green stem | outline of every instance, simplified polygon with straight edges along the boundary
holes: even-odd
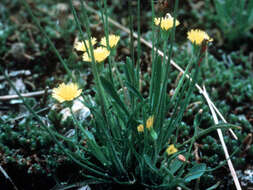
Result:
[[[112,49],[109,44],[109,31],[108,16],[107,9],[108,11],[107,6],[107,0],[103,0],[104,6],[104,10],[102,7],[102,3],[98,3],[99,8],[101,13],[101,19],[105,29],[105,33],[106,43],[107,49],[111,50],[109,51],[111,52],[112,50]],[[114,85],[114,82],[112,74],[112,56],[110,52],[110,54],[108,59],[109,61],[109,77],[112,84]],[[105,14],[105,19],[104,17]]]
[[[158,120],[161,121],[160,127],[162,125],[165,115],[164,105],[165,103],[167,91],[167,85],[169,74],[168,75],[169,69],[169,67],[171,59],[172,53],[175,37],[176,20],[177,16],[178,4],[178,0],[176,0],[174,10],[174,15],[172,31],[170,33],[170,46],[168,59],[166,64],[164,64],[165,66],[164,78],[163,78],[161,90],[160,100],[158,104],[159,105],[159,109],[156,113],[162,117]],[[163,55],[166,55],[166,51],[165,54]],[[167,50],[167,49],[168,48],[164,49]],[[165,56],[164,59],[165,61]]]
[[[136,84],[138,88],[136,88],[140,90],[139,79],[140,81],[140,67],[141,51],[141,46],[140,39],[141,33],[140,26],[141,28],[140,19],[140,0],[138,0],[137,5],[137,30],[138,34],[137,39],[138,44],[137,45],[137,74],[136,72],[137,77],[136,75],[137,81],[136,80],[137,84]]]
[[[73,15],[77,26],[81,37],[81,39],[83,42],[85,46],[86,50],[88,50],[88,45],[86,44],[86,40],[85,40],[83,31],[82,30],[81,25],[78,18],[77,14],[72,3],[72,0],[69,0],[71,9]],[[87,51],[89,57],[90,55],[91,57],[90,52],[91,51]]]
[[[184,80],[186,76],[189,72],[190,69],[193,64],[193,61],[191,61],[187,66],[185,71],[182,77],[181,77],[177,87],[176,88],[174,93],[171,99],[171,102],[173,102],[177,96],[183,84]]]
[[[1,66],[0,65],[0,70],[9,84],[14,90],[22,101],[25,106],[28,110],[35,118],[41,125],[49,134],[50,136],[61,149],[66,155],[76,163],[82,167],[86,169],[95,174],[102,176],[106,178],[110,178],[110,177],[106,175],[102,172],[100,172],[82,163],[82,162],[75,158],[75,156],[70,153],[70,152],[66,150],[64,146],[58,141],[53,132],[49,127],[47,127],[36,113],[30,106],[26,101],[24,98],[16,88],[13,84],[10,79],[6,74]]]
[[[77,145],[78,143],[78,131],[77,124],[79,127],[79,122],[77,121],[75,116],[72,110],[72,106],[70,105],[68,105],[69,110],[70,108],[71,115],[75,125],[75,141]]]
[[[166,106],[165,107],[166,103],[167,97],[166,99],[167,91],[167,86],[169,74],[168,75],[169,69],[169,67],[171,59],[172,53],[175,37],[176,22],[178,7],[178,0],[176,0],[174,10],[174,15],[172,31],[170,33],[170,46],[168,59],[166,63],[166,64],[163,65],[163,68],[165,65],[164,79],[163,77],[161,89],[162,88],[159,101],[157,107],[160,108],[156,111],[155,116],[157,117],[158,123],[157,125],[159,129],[161,129],[163,125],[165,116],[167,110],[165,110]],[[155,148],[155,156],[157,157],[159,150],[159,146]],[[167,50],[166,46],[165,49],[166,50]],[[165,54],[163,55],[166,55],[166,51]],[[164,59],[165,61],[165,56]],[[163,135],[162,133],[161,135]]]
[[[102,110],[104,117],[106,117],[105,114],[105,109],[107,106],[107,102],[105,97],[106,97],[103,89],[102,86],[99,76],[97,68],[97,63],[96,63],[93,51],[93,47],[91,41],[91,32],[89,27],[90,25],[88,17],[87,11],[83,3],[83,1],[81,1],[81,7],[83,15],[82,14],[81,20],[85,25],[87,34],[88,34],[90,50],[90,53],[92,61],[91,66],[94,77],[96,88],[97,89],[100,102],[101,102]],[[100,64],[102,64],[101,62]]]
[[[41,26],[38,20],[33,14],[31,9],[25,0],[22,0],[22,2],[24,5],[26,9],[30,15],[32,19],[32,20],[37,26],[42,33],[45,37],[49,45],[52,49],[60,61],[67,73],[72,80],[72,81],[76,82],[75,81],[74,77],[73,77],[71,72],[67,65],[54,45],[52,41],[50,39],[45,31]]]
[[[152,54],[151,58],[152,62],[151,77],[151,81],[149,91],[150,105],[152,105],[153,101],[153,89],[155,81],[154,82],[155,74],[154,76],[155,70],[155,63],[156,65],[155,59],[156,61],[155,55],[155,51],[154,52],[155,44],[155,33],[154,20],[155,16],[154,9],[154,0],[151,0],[152,16],[152,22],[151,26],[152,30]],[[157,51],[158,51],[158,47],[156,50]],[[159,40],[159,35],[158,38]],[[157,57],[157,52],[156,55]]]
[[[198,134],[187,140],[183,143],[178,146],[178,149],[189,143],[193,140],[195,140],[195,141],[203,136],[204,136],[209,133],[215,130],[220,129],[228,129],[230,125],[230,128],[234,129],[238,129],[238,126],[230,124],[219,124],[214,126],[208,128],[208,129],[203,130]]]

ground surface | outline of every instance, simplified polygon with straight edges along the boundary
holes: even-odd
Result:
[[[228,122],[239,125],[243,129],[236,131],[239,141],[232,140],[229,134],[225,132],[225,140],[231,153],[238,146],[242,149],[233,156],[232,160],[239,175],[240,180],[245,188],[253,187],[253,182],[247,179],[253,169],[253,149],[252,145],[253,121],[253,75],[252,28],[249,36],[239,36],[231,41],[223,32],[221,28],[216,22],[216,15],[213,4],[208,5],[208,1],[192,1],[180,3],[179,8],[179,19],[182,24],[176,34],[177,44],[173,58],[180,66],[185,67],[189,44],[185,39],[188,28],[203,28],[214,38],[214,42],[209,48],[208,65],[204,65],[202,73],[203,81],[212,99],[228,121]],[[61,184],[71,184],[82,180],[79,174],[75,173],[79,168],[69,161],[43,131],[34,130],[34,126],[39,128],[38,124],[30,115],[18,99],[2,99],[0,103],[0,163],[19,189],[49,189]],[[30,17],[21,2],[4,0],[0,2],[0,60],[1,64],[9,74],[18,89],[23,93],[33,92],[53,88],[60,82],[69,80],[64,69],[36,25],[32,22]],[[88,65],[84,66],[77,54],[73,49],[73,43],[78,34],[68,3],[64,1],[34,1],[28,0],[29,4],[35,14],[61,54],[75,74],[80,76],[80,82],[90,95],[94,97],[91,72]],[[216,132],[199,140],[195,148],[199,150],[201,161],[206,163],[211,167],[215,167],[224,157]],[[72,124],[68,121],[62,124],[55,114],[50,111],[54,103],[49,95],[33,97],[28,99],[30,105],[46,120],[54,125],[64,134]],[[198,102],[203,100],[196,90],[196,96],[187,110],[182,125],[181,138],[183,139],[193,132],[186,127],[192,125],[194,115],[200,108],[204,111],[201,127],[207,127],[212,125],[212,120],[207,105]],[[223,167],[215,171],[207,173],[199,182],[200,189],[204,189],[218,181],[222,182],[218,189],[234,189],[228,167]],[[125,26],[129,25],[129,14],[127,1],[112,0],[108,6],[111,17]],[[149,1],[142,1],[141,33],[144,38],[151,41],[151,17]],[[124,61],[126,56],[130,55],[128,35],[117,28],[112,27],[112,31],[116,31],[121,37],[121,41],[117,50],[117,61]],[[97,16],[91,15],[91,30],[95,37],[100,38],[104,35],[102,25]],[[142,45],[143,52],[141,65],[143,74],[149,72],[151,60],[149,48]],[[0,96],[15,94],[5,80],[0,75]],[[12,189],[10,182],[0,172],[0,189]],[[170,88],[174,88],[178,74],[177,70],[171,69],[171,83]],[[172,10],[173,4],[166,7],[155,7],[162,14]],[[144,75],[143,94],[149,89]],[[135,1],[131,1],[134,15],[136,6]],[[97,186],[93,189],[105,188],[109,189],[114,187]],[[74,1],[75,7],[79,10],[79,1]],[[89,1],[91,6],[97,9],[93,1]],[[134,27],[136,31],[136,22]]]

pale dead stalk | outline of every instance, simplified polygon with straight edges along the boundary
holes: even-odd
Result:
[[[222,145],[225,155],[225,157],[227,162],[232,176],[237,190],[241,190],[241,187],[236,173],[231,160],[225,143],[221,129],[217,129],[218,135]],[[206,100],[208,104],[210,111],[211,111],[214,122],[216,125],[220,123],[219,122],[217,116],[210,99],[207,92],[205,88],[205,86],[203,86],[203,93],[202,93]]]
[[[9,180],[15,190],[18,190],[17,186],[16,186],[5,170],[3,169],[1,165],[0,166],[0,171],[5,177],[5,178]]]
[[[45,94],[45,90],[41,90],[43,91],[38,91],[27,93],[20,94],[24,97],[32,97],[41,96]],[[5,96],[0,96],[0,101],[6,101],[14,99],[18,99],[20,97],[17,95],[3,95]],[[51,93],[52,91],[53,90],[48,90],[47,93]]]

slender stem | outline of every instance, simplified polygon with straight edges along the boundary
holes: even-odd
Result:
[[[152,17],[152,22],[151,26],[152,30],[152,43],[153,45],[155,41],[155,30],[154,23],[155,13],[154,4],[154,0],[150,0],[151,2]],[[154,60],[154,47],[155,49],[154,44],[152,47],[152,60]],[[153,70],[153,66],[152,64],[152,68]]]
[[[69,105],[68,108],[70,109],[71,115],[75,125],[75,139],[77,145],[78,143],[78,131],[77,124],[80,128],[80,124],[77,120],[72,110],[72,106]]]
[[[103,89],[102,86],[99,76],[98,71],[97,64],[95,60],[92,43],[91,40],[91,35],[89,19],[86,8],[83,3],[83,1],[81,1],[81,7],[83,15],[82,14],[81,21],[85,24],[86,28],[86,31],[88,35],[89,39],[89,41],[90,53],[92,61],[91,66],[93,75],[94,75],[95,84],[98,91],[98,95],[101,103],[102,109],[102,111],[105,118],[105,108],[107,107],[107,103],[105,94]]]
[[[183,84],[184,80],[186,77],[186,76],[188,73],[190,69],[193,64],[193,61],[191,61],[187,66],[185,72],[184,72],[182,77],[181,77],[177,87],[175,90],[175,91],[171,99],[171,102],[173,102],[177,96]]]
[[[72,0],[69,0],[71,9],[73,15],[77,26],[81,37],[81,39],[83,42],[85,46],[86,50],[88,50],[88,44],[86,44],[86,41],[84,37],[84,32],[83,34],[82,28],[80,23],[76,12],[72,3]],[[90,55],[91,57],[90,52],[91,51],[87,51],[89,57]]]
[[[25,0],[22,0],[22,2],[24,5],[26,9],[30,15],[33,21],[37,26],[42,33],[45,37],[49,45],[52,49],[60,61],[67,73],[72,80],[73,81],[75,82],[75,78],[73,77],[71,72],[67,65],[63,59],[59,52],[56,48],[53,43],[48,36],[46,32],[41,26],[38,20],[33,14],[32,10],[31,9]]]
[[[101,1],[103,1],[101,0],[98,4],[101,14],[101,19],[105,29],[105,34],[106,42],[107,50],[108,48],[111,52],[112,51],[112,49],[109,44],[109,28],[108,19],[107,4],[107,0],[103,0],[104,7],[104,8],[103,10],[102,5]],[[112,74],[112,55],[110,52],[109,59],[108,57],[109,63],[108,61],[109,65],[109,77],[112,84],[114,85],[114,82]]]
[[[178,1],[180,0],[176,0],[175,2],[174,13],[173,26],[170,36],[170,44],[171,42],[170,46],[169,55],[167,61],[166,67],[166,71],[165,73],[167,78],[165,80],[166,83],[169,76],[168,74],[168,70],[171,60],[172,52],[175,39],[175,37],[176,23],[178,8]],[[166,86],[166,91],[167,89],[167,84]]]
[[[131,56],[132,62],[134,65],[135,61],[134,46],[134,41],[133,32],[134,34],[133,27],[133,14],[131,1],[128,1],[128,7],[129,11],[128,9],[129,14],[129,18],[130,28],[129,26],[130,30],[130,46]]]
[[[64,153],[68,156],[76,163],[82,167],[94,173],[95,174],[108,178],[110,178],[110,177],[106,175],[102,172],[100,172],[82,163],[82,162],[75,158],[75,157],[72,152],[72,154],[67,150],[65,148],[62,144],[58,141],[53,132],[50,128],[45,125],[41,119],[36,113],[30,106],[11,81],[9,77],[6,74],[1,66],[0,65],[0,70],[11,87],[12,87],[19,97],[23,102],[23,103],[28,110],[35,118],[41,125],[49,134],[50,136],[61,149]]]
[[[238,126],[230,124],[219,124],[208,128],[208,129],[203,130],[198,134],[187,140],[178,146],[178,148],[180,148],[189,143],[193,140],[196,140],[215,130],[220,129],[226,129],[230,128],[235,129],[239,129]],[[228,127],[229,126],[231,127]]]
[[[161,93],[159,98],[158,109],[156,112],[155,116],[157,116],[157,120],[159,121],[158,126],[161,129],[163,125],[165,116],[167,110],[165,110],[166,106],[165,106],[166,104],[167,86],[169,74],[168,75],[169,70],[169,66],[171,61],[172,52],[175,38],[175,34],[176,22],[178,7],[178,0],[176,0],[175,6],[174,9],[174,15],[172,31],[170,33],[170,44],[169,55],[166,64],[163,64],[163,68],[164,66],[165,68],[164,76],[162,80]],[[158,150],[159,145],[156,149],[155,147],[155,156],[157,157],[159,149]],[[164,56],[164,61],[166,61],[165,57]],[[167,49],[165,46],[165,50]],[[161,135],[163,135],[162,133]]]
[[[155,40],[155,35],[154,20],[155,16],[154,9],[154,0],[151,0],[152,16],[152,22],[151,26],[152,30],[152,44],[153,44],[151,48],[152,52],[152,54],[151,59],[153,63],[151,67],[152,67],[151,72],[151,81],[149,91],[150,101],[150,105],[152,105],[153,97],[153,91],[154,81],[155,83],[154,79],[155,75],[154,76],[155,70],[155,50],[154,52],[155,46],[154,48]]]
[[[138,0],[137,5],[137,34],[138,32],[137,41],[137,68],[136,72],[137,76],[136,79],[137,77],[137,84],[139,91],[140,89],[139,81],[140,79],[140,67],[141,51],[141,44],[140,39],[141,33],[140,26],[141,28],[140,19],[140,0]]]

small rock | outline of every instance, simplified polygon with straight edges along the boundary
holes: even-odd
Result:
[[[24,57],[25,51],[25,44],[20,42],[16,42],[18,43],[13,43],[11,46],[11,48],[9,52],[12,56],[14,58],[19,61],[24,61],[25,59],[25,55]]]
[[[91,190],[91,188],[87,185],[85,186],[84,186],[78,189],[79,190]]]
[[[81,96],[80,98],[79,98],[75,100],[74,101],[72,106],[72,110],[74,114],[75,114],[77,118],[81,120],[85,120],[86,118],[90,116],[91,113],[89,108],[87,107],[82,103],[83,99]],[[61,113],[63,117],[62,118],[63,122],[64,121],[69,117],[71,116],[71,112],[69,108],[65,108],[59,113]]]
[[[67,136],[65,137],[69,138],[75,135],[75,130],[73,129],[71,129],[65,133],[64,136]]]
[[[252,169],[248,169],[243,172],[240,170],[236,171],[237,174],[239,179],[240,179],[241,183],[241,185],[245,187],[246,186],[252,185],[253,183],[253,171]]]
[[[56,6],[56,11],[60,13],[66,13],[67,12],[69,7],[68,8],[68,4],[64,3],[58,3]]]
[[[25,84],[24,84],[22,79],[21,78],[17,78],[15,82],[14,81],[14,85],[19,92],[22,93],[26,91],[26,89]],[[9,91],[9,95],[15,95],[16,94],[15,90],[11,88]]]

